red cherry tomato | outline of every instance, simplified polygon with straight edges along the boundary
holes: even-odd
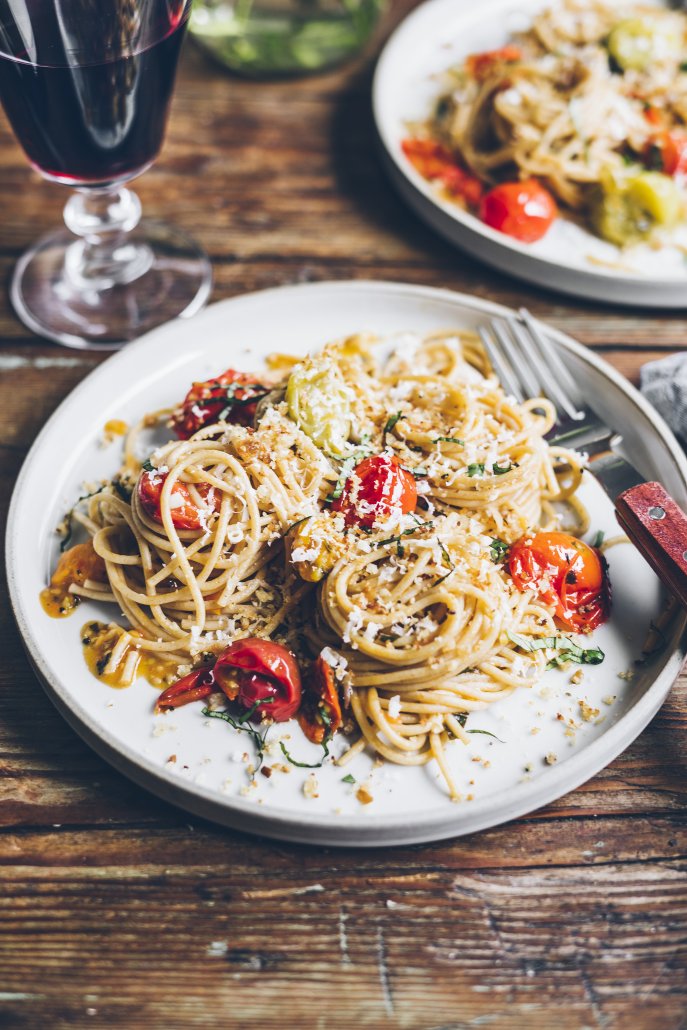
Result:
[[[535,242],[544,236],[557,216],[557,206],[551,194],[534,179],[519,182],[504,183],[495,187],[483,197],[480,207],[480,217],[490,227],[526,243]]]
[[[522,58],[522,52],[520,48],[512,44],[508,44],[498,49],[470,55],[466,60],[465,64],[466,70],[470,76],[480,82],[486,79],[494,68],[500,64],[517,62]]]
[[[598,550],[565,532],[543,532],[521,538],[510,549],[508,563],[510,574],[519,590],[534,590],[545,603],[552,606],[559,621],[576,632],[590,632],[608,618],[610,611],[610,586],[605,564]]]
[[[208,503],[205,509],[201,509],[192,499],[187,484],[177,481],[172,488],[170,501],[172,522],[176,529],[195,530],[203,528],[207,512],[218,510],[220,499],[216,490],[207,483],[195,483],[195,488],[200,496]],[[145,512],[154,520],[161,523],[160,499],[163,486],[167,476],[154,470],[150,471],[142,471],[137,487],[138,497]]]
[[[685,176],[687,172],[687,135],[677,132],[665,132],[653,141],[653,146],[658,148],[661,164],[661,171],[670,176]]]
[[[214,682],[230,700],[235,700],[247,709],[255,707],[255,712],[259,717],[266,716],[277,722],[287,721],[295,715],[301,703],[301,680],[298,666],[294,655],[280,644],[258,638],[248,638],[232,642],[218,658],[213,670]]]
[[[347,479],[340,497],[332,503],[332,510],[344,512],[346,526],[355,525],[372,529],[376,523],[384,522],[393,514],[406,514],[415,510],[418,495],[414,477],[410,471],[404,470],[396,457],[385,454],[379,454],[366,458],[358,464]]]
[[[450,152],[440,143],[434,140],[410,138],[402,141],[403,152],[419,173],[427,180],[441,182],[448,192],[455,196],[463,198],[470,206],[477,207],[483,192],[482,183],[458,164]]]
[[[322,744],[325,739],[333,736],[342,725],[342,713],[333,670],[323,658],[319,657],[312,665],[304,684],[303,701],[298,717],[298,722],[307,738],[314,743]]]
[[[160,695],[156,703],[156,710],[161,711],[177,708],[192,702],[208,697],[214,691],[213,678],[213,673],[211,669],[202,669],[189,674],[167,688]]]
[[[187,439],[204,426],[212,424],[220,420],[246,426],[252,426],[258,401],[268,393],[270,388],[262,384],[252,375],[229,369],[216,378],[203,382],[194,382],[183,403],[171,416],[172,426],[180,439]]]

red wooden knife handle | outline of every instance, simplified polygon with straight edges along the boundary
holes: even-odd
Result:
[[[687,608],[687,516],[658,482],[648,482],[632,488],[620,494],[616,501],[616,514],[619,522],[629,537],[673,595]]]

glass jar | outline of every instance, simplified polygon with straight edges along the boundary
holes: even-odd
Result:
[[[231,70],[253,77],[307,74],[333,66],[355,55],[367,42],[385,5],[385,0],[195,0],[189,30],[198,43],[215,58]]]

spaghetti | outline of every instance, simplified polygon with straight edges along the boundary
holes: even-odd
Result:
[[[390,762],[418,765],[436,758],[454,797],[458,795],[444,752],[450,739],[466,740],[466,717],[521,687],[533,685],[562,646],[558,628],[570,605],[603,615],[590,579],[586,593],[553,602],[551,569],[544,584],[529,576],[542,556],[535,545],[540,536],[560,537],[556,505],[566,500],[574,506],[582,472],[579,456],[549,446],[544,438],[556,418],[550,402],[540,397],[520,404],[503,394],[475,337],[464,333],[438,333],[424,339],[409,337],[385,362],[377,359],[380,340],[359,336],[335,343],[302,362],[282,357],[254,385],[222,382],[223,409],[217,412],[218,380],[196,384],[171,424],[193,434],[158,447],[141,468],[134,455],[145,426],[169,424],[170,410],[147,416],[131,433],[121,474],[73,512],[90,537],[98,565],[92,578],[72,576],[70,594],[116,603],[127,621],[88,635],[104,641],[98,670],[109,682],[132,683],[143,656],[148,679],[167,689],[181,677],[190,677],[186,700],[220,691],[211,671],[216,660],[240,641],[267,641],[288,649],[304,670],[316,659],[360,735],[348,756],[367,745]],[[328,740],[333,710],[310,699],[311,716],[300,722],[312,740]],[[566,556],[567,584],[594,552],[577,540]],[[532,537],[531,556],[511,575],[507,558],[509,547]],[[255,426],[241,424],[249,403]],[[320,730],[312,733],[312,711],[319,712]]]
[[[530,29],[516,35],[502,48],[471,56],[443,75],[444,86],[433,115],[415,139],[404,142],[407,155],[421,172],[480,213],[489,225],[531,243],[545,233],[557,211],[552,199],[546,206],[546,191],[606,240],[621,246],[668,231],[685,218],[684,176],[687,169],[687,17],[680,11],[639,4],[615,4],[589,0],[563,0],[535,15]],[[531,193],[520,204],[530,208],[529,226],[526,210],[517,211],[516,183]],[[484,190],[498,189],[493,204]]]

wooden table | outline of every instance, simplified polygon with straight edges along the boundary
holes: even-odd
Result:
[[[514,823],[456,841],[394,850],[346,851],[276,844],[208,825],[148,796],[105,765],[67,727],[46,699],[27,662],[3,596],[0,749],[3,886],[0,890],[0,1026],[16,1028],[188,1028],[193,1027],[318,1028],[373,1027],[514,1030],[676,1030],[687,1025],[687,786],[687,678],[679,682],[650,728],[602,774],[556,803]],[[214,300],[277,284],[329,279],[391,279],[442,286],[528,308],[596,350],[635,382],[641,363],[685,346],[687,317],[677,314],[645,313],[572,301],[519,284],[451,249],[408,212],[390,187],[375,157],[370,110],[371,55],[340,72],[298,82],[259,84],[230,79],[186,48],[166,145],[159,161],[137,184],[146,214],[171,219],[197,236],[214,259]],[[103,356],[64,350],[31,336],[13,317],[4,291],[0,303],[2,513],[27,450],[46,417]],[[66,193],[31,174],[3,119],[0,129],[0,264],[4,281],[18,256],[41,232],[58,224]],[[413,3],[397,2],[386,29]]]

